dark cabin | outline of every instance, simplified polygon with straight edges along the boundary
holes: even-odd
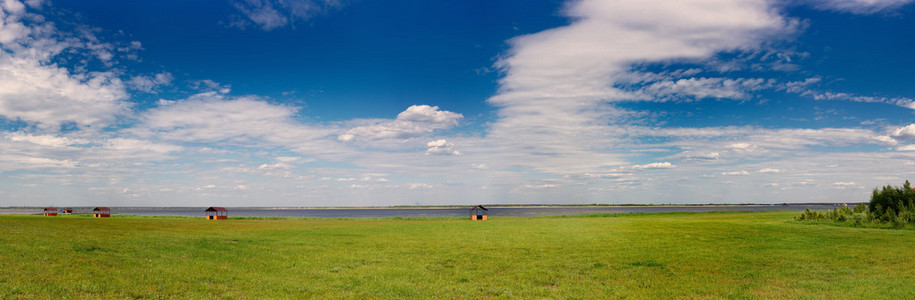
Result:
[[[57,216],[58,213],[56,208],[50,207],[44,209],[44,216]]]
[[[223,220],[227,219],[227,211],[225,208],[221,207],[210,207],[205,210],[206,214],[206,219],[209,220]]]
[[[471,220],[487,220],[487,215],[488,209],[482,206],[483,205],[479,205],[471,208],[470,209],[470,214]]]
[[[110,217],[110,212],[111,210],[107,207],[95,207],[93,210],[94,217],[97,218],[106,218]]]

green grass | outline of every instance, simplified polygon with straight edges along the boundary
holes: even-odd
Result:
[[[72,216],[0,216],[0,298],[303,298],[601,298],[868,298],[903,299],[915,294],[915,231],[806,225],[792,220],[796,212],[768,213],[652,214],[549,218],[495,218],[481,223],[459,219],[359,220],[256,219],[209,221],[198,218],[148,218],[121,216],[102,220]]]

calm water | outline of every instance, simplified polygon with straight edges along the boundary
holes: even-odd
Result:
[[[774,205],[700,206],[586,206],[578,207],[572,206],[514,207],[489,207],[488,216],[493,217],[503,216],[522,217],[623,213],[703,212],[722,211],[802,211],[808,208],[812,210],[822,210],[833,209],[833,205],[815,204],[811,205]],[[261,208],[234,208],[228,207],[229,216],[264,217],[299,217],[322,218],[377,218],[400,217],[408,218],[419,217],[461,217],[469,215],[469,208],[357,208],[335,209]],[[180,208],[118,207],[111,207],[113,214],[124,214],[152,216],[157,215],[186,216],[205,216],[204,207]],[[0,214],[41,214],[43,209],[27,209],[5,208],[0,210]],[[76,214],[91,214],[91,208],[81,207],[73,207]]]

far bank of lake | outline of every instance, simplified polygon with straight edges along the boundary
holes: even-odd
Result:
[[[704,212],[767,211],[802,211],[806,209],[817,210],[825,210],[834,208],[835,204],[791,204],[787,205],[658,205],[582,206],[487,206],[489,217],[530,217],[568,215],[612,214],[685,212],[698,213]],[[469,214],[468,208],[460,207],[393,207],[371,208],[265,208],[243,207],[227,207],[230,216],[253,217],[296,217],[319,218],[388,218],[397,217],[408,218],[463,217]],[[113,214],[122,214],[152,216],[203,216],[205,207],[110,207]],[[0,214],[41,214],[44,208],[0,208]],[[76,214],[91,214],[93,207],[71,207]]]

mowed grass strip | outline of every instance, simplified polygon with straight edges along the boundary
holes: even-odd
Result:
[[[452,219],[418,220],[240,220],[212,221],[190,218],[148,218],[121,216],[105,220],[70,216],[0,216],[0,298],[312,298],[626,298],[868,298],[903,299],[915,295],[915,231],[807,225],[792,221],[797,212],[762,213],[653,214],[606,217],[497,218],[481,222]]]

